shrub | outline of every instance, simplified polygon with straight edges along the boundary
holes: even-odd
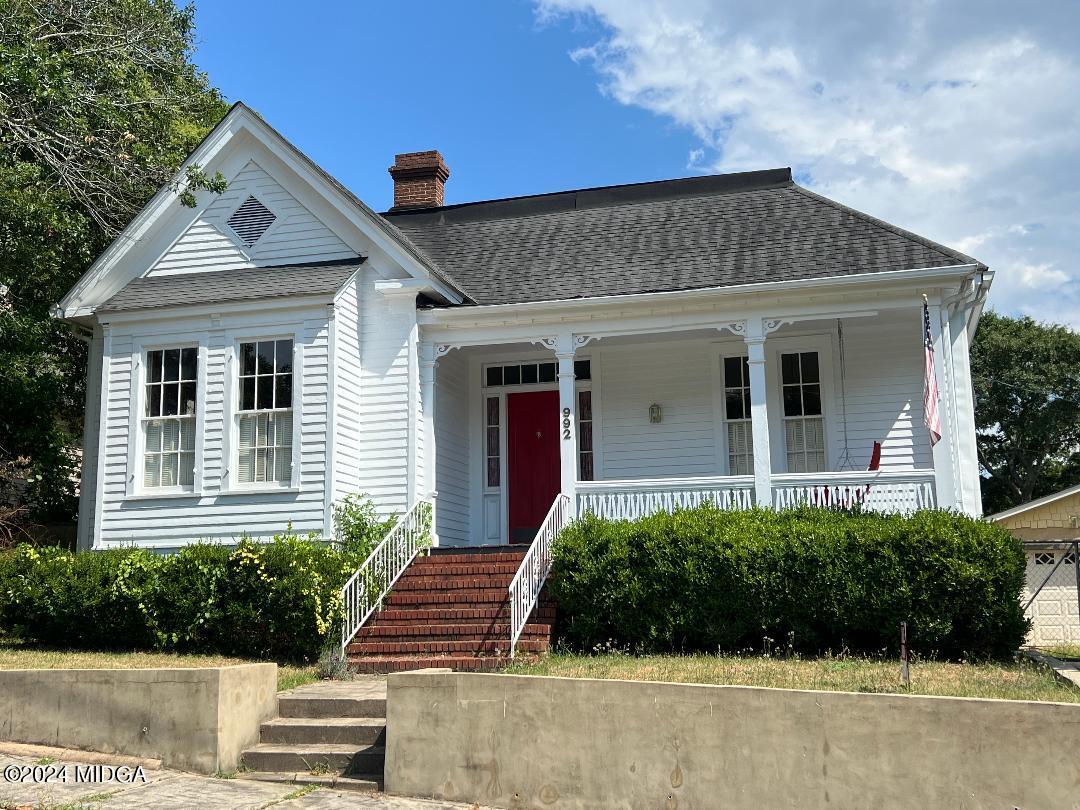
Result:
[[[392,517],[386,520],[379,520],[373,502],[364,495],[349,494],[333,505],[333,519],[336,539],[342,549],[365,559],[396,523],[396,519]]]
[[[562,636],[571,646],[585,650],[606,642],[638,652],[759,650],[773,643],[812,655],[823,651],[897,652],[900,621],[907,621],[912,651],[946,657],[1004,657],[1016,651],[1028,630],[1018,599],[1024,580],[1024,556],[1020,543],[999,527],[951,513],[926,511],[909,516],[848,513],[822,509],[725,511],[707,506],[632,521],[604,521],[588,514],[566,529],[555,544],[551,589],[560,606]]]
[[[335,548],[314,534],[302,539],[289,530],[266,544],[244,539],[234,548],[210,544],[193,544],[168,557],[140,549],[109,550],[77,554],[54,548],[36,548],[25,544],[0,554],[0,629],[39,644],[87,649],[154,649],[167,651],[213,653],[289,661],[313,661],[328,644],[335,643],[343,615],[338,592],[367,555],[366,545],[380,524],[364,505],[353,501],[355,536]],[[359,528],[371,516],[365,535]]]

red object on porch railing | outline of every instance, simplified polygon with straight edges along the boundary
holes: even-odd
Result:
[[[843,492],[837,489],[837,500],[839,505],[845,508],[863,504],[870,491],[870,484],[860,488],[847,487]],[[880,469],[881,452],[882,446],[880,441],[874,441],[870,461],[866,472],[876,472]],[[829,486],[825,486],[818,489],[814,494],[814,506],[828,507],[831,499]]]

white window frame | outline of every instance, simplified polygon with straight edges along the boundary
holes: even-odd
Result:
[[[127,479],[125,489],[125,498],[138,498],[199,497],[203,490],[204,444],[207,392],[206,368],[208,355],[206,335],[200,335],[194,339],[190,334],[169,336],[158,336],[150,343],[133,338],[131,354],[132,371],[130,379],[134,389],[130,398]],[[149,352],[185,348],[197,350],[195,433],[193,484],[158,487],[145,486],[144,471],[146,446],[145,422],[152,417],[146,417],[147,356]]]
[[[833,345],[834,333],[818,333],[778,337],[770,337],[766,340],[767,360],[767,391],[770,422],[770,442],[773,472],[791,472],[788,468],[785,423],[782,394],[783,384],[781,354],[800,352],[816,352],[818,357],[821,392],[826,472],[835,470],[840,453],[835,439],[843,432],[837,421],[836,387]]]
[[[724,475],[734,476],[739,474],[732,470],[730,461],[731,451],[728,430],[733,421],[728,419],[726,405],[726,390],[729,386],[726,378],[724,365],[727,359],[740,359],[749,358],[745,344],[722,346],[716,367],[716,387],[718,403],[720,434],[716,439],[720,455],[719,464]],[[750,457],[751,471],[746,475],[753,475],[754,457],[752,435],[752,420],[749,410],[743,419],[734,421],[747,424],[751,436]]]
[[[227,336],[228,356],[225,378],[225,411],[228,421],[228,445],[223,449],[226,462],[222,489],[223,493],[284,492],[299,491],[301,487],[301,430],[303,414],[302,399],[303,386],[302,345],[300,332],[232,332]],[[293,340],[292,387],[292,448],[291,473],[289,481],[260,481],[243,483],[239,481],[240,425],[240,416],[264,411],[244,411],[240,409],[241,344],[276,341]],[[275,409],[271,412],[283,412],[287,409]]]

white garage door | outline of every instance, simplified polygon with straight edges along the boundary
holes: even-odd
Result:
[[[1028,639],[1030,644],[1037,646],[1080,643],[1080,608],[1077,601],[1076,577],[1073,552],[1064,550],[1040,551],[1027,549],[1026,586],[1022,602],[1026,604],[1040,584],[1046,582],[1025,615],[1034,623]],[[1054,570],[1063,555],[1065,560]]]

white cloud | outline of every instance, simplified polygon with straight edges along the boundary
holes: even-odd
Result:
[[[701,142],[689,157],[690,167],[703,171],[731,171],[791,165],[802,185],[972,254],[998,271],[990,303],[998,310],[1080,325],[1080,281],[1075,234],[1080,232],[1080,74],[1072,43],[1080,30],[1080,4],[890,0],[861,4],[821,0],[789,0],[753,4],[724,0],[541,0],[537,12],[548,21],[584,15],[600,20],[608,34],[600,41],[584,41],[573,57],[600,74],[602,91],[622,103],[647,109],[691,130]]]

